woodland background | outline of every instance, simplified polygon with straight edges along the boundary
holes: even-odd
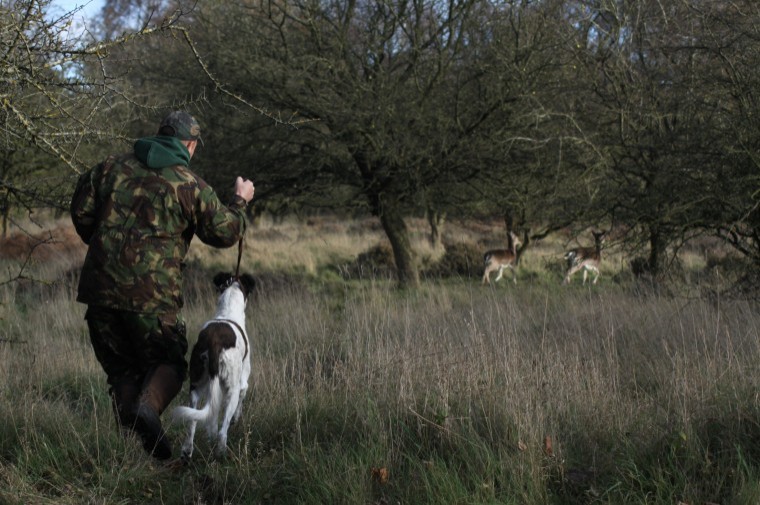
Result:
[[[205,144],[193,161],[193,168],[222,192],[237,173],[254,179],[258,191],[253,213],[308,215],[317,211],[377,217],[392,248],[401,285],[418,286],[419,266],[404,219],[427,216],[433,242],[438,241],[447,218],[498,218],[522,237],[525,246],[558,230],[615,229],[615,240],[635,259],[636,272],[658,277],[668,270],[683,243],[697,236],[716,237],[746,260],[751,271],[760,265],[758,190],[760,42],[760,6],[754,1],[641,0],[287,1],[191,2],[106,0],[100,16],[83,32],[69,29],[75,13],[50,17],[48,1],[3,1],[0,112],[0,209],[4,234],[15,213],[44,207],[65,210],[76,175],[113,151],[127,150],[134,138],[151,133],[166,110],[185,107],[203,124]]]
[[[760,4],[752,0],[263,1],[185,2],[105,0],[102,12],[84,32],[74,29],[75,12],[56,14],[47,0],[0,1],[0,503],[99,503],[594,504],[753,505],[760,503],[760,326],[757,296],[760,268],[760,212],[758,208]],[[177,471],[156,464],[115,427],[103,373],[94,359],[75,290],[84,250],[65,215],[77,176],[112,152],[127,151],[138,136],[152,135],[161,116],[178,107],[192,112],[202,124],[204,141],[191,166],[225,197],[238,174],[253,179],[257,187],[241,268],[255,274],[259,287],[247,310],[254,372],[242,422],[231,431],[229,459],[216,460],[202,435],[192,464]],[[210,250],[195,242],[184,277],[189,338],[214,309],[213,272],[234,269],[237,250]],[[567,247],[591,245],[590,230],[609,230],[599,284],[561,286]],[[522,239],[516,281],[481,287],[483,251],[505,245],[508,230]],[[168,431],[177,447],[184,429],[170,424]]]

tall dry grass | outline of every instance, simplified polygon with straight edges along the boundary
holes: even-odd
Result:
[[[479,278],[427,282],[416,292],[399,292],[385,279],[347,282],[322,272],[350,259],[381,238],[370,223],[269,224],[248,239],[244,265],[254,273],[285,270],[298,280],[258,294],[247,309],[254,368],[242,423],[230,432],[230,457],[225,461],[214,461],[209,443],[200,436],[194,462],[180,473],[164,469],[143,455],[136,441],[116,433],[103,378],[90,350],[82,315],[84,308],[74,302],[69,263],[37,265],[35,275],[54,284],[14,283],[0,287],[0,503],[501,503],[518,504],[577,503],[760,504],[760,316],[754,301],[672,297],[611,282],[612,271],[595,287],[561,287],[540,277],[523,277],[517,285],[479,286]],[[219,268],[234,268],[236,250],[217,253],[196,248],[188,273],[186,317],[191,337],[215,305],[208,274]],[[178,444],[183,427],[171,425],[168,432]],[[420,231],[417,246],[426,247]]]

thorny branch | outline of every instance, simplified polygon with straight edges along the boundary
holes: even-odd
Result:
[[[32,260],[35,251],[40,247],[47,244],[53,243],[55,240],[51,233],[47,238],[41,239],[34,242],[24,258],[23,262],[18,268],[17,273],[13,274],[9,270],[7,279],[3,281],[0,281],[0,287],[5,285],[23,280],[27,280],[45,284],[49,284],[49,282],[31,277],[26,274],[26,272]]]
[[[112,38],[88,43],[82,41],[83,36],[71,37],[74,10],[54,19],[48,17],[49,0],[28,0],[21,2],[0,2],[0,212],[4,230],[10,209],[25,209],[31,214],[34,207],[50,207],[63,210],[67,205],[57,197],[70,180],[88,167],[80,151],[83,146],[93,141],[109,140],[128,140],[122,132],[119,117],[125,122],[134,118],[134,111],[158,111],[166,106],[146,104],[129,85],[129,68],[113,61],[126,45],[142,43],[153,37],[168,35],[182,41],[201,69],[201,82],[205,79],[212,83],[215,91],[229,97],[278,124],[296,126],[304,122],[295,117],[283,118],[252,103],[244,97],[231,91],[210,70],[188,31],[179,21],[188,13],[178,9],[151,26],[152,15],[141,27]],[[26,273],[35,250],[48,241],[34,243],[16,275],[10,273],[0,286],[20,280],[33,280]],[[204,96],[182,100],[182,107],[205,100]],[[57,175],[40,177],[42,173]]]
[[[143,110],[161,108],[142,104],[120,85],[126,75],[112,75],[106,63],[113,50],[161,34],[179,34],[201,69],[206,79],[213,83],[215,91],[229,97],[277,123],[293,126],[306,122],[295,117],[283,118],[252,103],[244,97],[230,91],[210,70],[196,46],[187,28],[178,23],[186,13],[178,9],[154,26],[149,26],[147,22],[140,28],[117,37],[81,46],[64,41],[63,33],[71,24],[70,13],[54,21],[46,21],[43,14],[45,1],[32,0],[22,9],[18,4],[0,9],[0,41],[6,37],[12,40],[0,54],[0,132],[6,145],[24,141],[53,156],[74,173],[78,174],[86,167],[77,156],[78,148],[85,139],[120,138],[119,134],[99,127],[98,116],[119,107],[128,106]],[[83,74],[84,67],[98,70]]]

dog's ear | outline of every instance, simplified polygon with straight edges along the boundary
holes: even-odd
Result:
[[[232,277],[232,274],[227,272],[218,272],[213,278],[213,282],[217,289],[222,291]]]
[[[239,279],[245,294],[246,298],[255,288],[256,283],[255,279],[252,275],[245,273],[240,276]]]

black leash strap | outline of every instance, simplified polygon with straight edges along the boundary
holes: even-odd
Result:
[[[235,274],[235,278],[238,279],[239,277],[239,272],[241,261],[243,249],[243,243],[244,237],[241,237],[239,241],[238,248],[238,253],[237,264]]]

